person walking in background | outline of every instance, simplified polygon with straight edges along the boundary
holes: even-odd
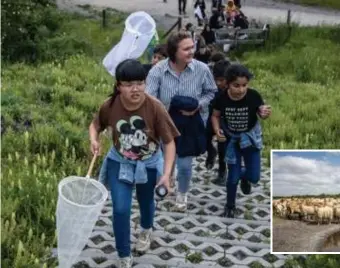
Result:
[[[205,8],[206,10],[206,5],[204,0],[196,0],[195,5],[194,3],[194,7],[196,10],[199,6],[200,12],[202,17],[200,18],[196,13],[196,16],[198,23],[199,26],[203,25],[203,21],[206,17]]]
[[[153,56],[153,52],[155,48],[159,43],[159,37],[157,31],[156,31],[147,48],[147,56],[148,62],[151,62]]]
[[[174,99],[178,102],[186,103],[189,108],[182,108],[177,112],[189,118],[196,118],[190,124],[197,123],[197,125],[190,125],[194,128],[199,127],[198,115],[202,120],[205,125],[209,115],[209,103],[213,98],[217,89],[214,79],[207,65],[194,59],[194,43],[190,34],[181,30],[180,32],[174,33],[168,38],[167,45],[168,54],[169,58],[162,61],[151,69],[146,81],[147,93],[159,99],[169,111]],[[176,147],[180,150],[186,150],[184,154],[177,153],[176,164],[178,173],[177,172],[178,190],[176,200],[175,210],[180,211],[185,211],[187,207],[187,193],[188,193],[192,176],[192,166],[193,158],[206,142],[205,137],[203,139],[202,144],[198,144],[182,148]],[[192,137],[183,137],[186,133],[181,133],[181,140],[185,139],[190,141],[190,138],[197,139],[197,136],[205,135],[203,129],[203,133],[197,133]],[[183,99],[179,98],[182,95]]]
[[[202,37],[204,38],[206,45],[214,44],[215,42],[215,34],[213,30],[212,30],[208,24],[205,24],[205,25],[201,34]]]
[[[222,5],[222,0],[212,0],[212,2],[211,11],[215,10],[213,9],[220,10]]]
[[[165,44],[162,44],[158,45],[154,48],[151,63],[147,64],[143,64],[144,67],[146,71],[146,74],[148,74],[151,68],[155,65],[160,61],[168,57],[166,46]]]
[[[186,15],[186,8],[187,0],[178,0],[178,2],[179,14],[182,15],[182,14]]]
[[[227,200],[224,215],[229,218],[234,218],[237,187],[239,180],[241,180],[241,189],[243,194],[247,195],[251,193],[251,183],[255,184],[260,180],[261,162],[261,152],[263,145],[261,126],[258,120],[258,116],[263,119],[268,118],[271,114],[271,110],[270,106],[264,104],[263,100],[259,92],[254,89],[248,88],[248,84],[252,77],[252,75],[247,68],[242,65],[237,64],[233,64],[227,68],[225,76],[227,83],[227,90],[220,92],[213,101],[212,108],[213,106],[212,122],[213,128],[219,142],[226,142],[226,161],[228,166],[227,187]],[[242,157],[246,168],[242,168],[241,163]]]
[[[221,12],[216,9],[213,9],[212,14],[212,15],[209,20],[209,23],[210,29],[214,30],[215,29],[219,29],[223,27],[222,22],[224,19],[224,18]]]
[[[227,5],[225,9],[225,13],[226,19],[228,24],[233,24],[234,22],[235,17],[239,15],[240,13],[239,8],[235,5],[234,0],[228,0]]]
[[[157,32],[156,30],[155,34],[148,45],[147,50],[147,56],[148,62],[151,62],[153,56],[153,52],[155,48],[159,43],[159,37]]]
[[[217,178],[212,182],[220,186],[225,186],[226,170],[225,156],[226,144],[225,142],[217,142],[217,149],[218,147],[217,153],[215,148],[212,143],[213,137],[216,136],[212,126],[211,117],[213,109],[213,100],[210,105],[209,115],[209,119],[207,125],[207,148],[206,169],[212,169],[215,163],[216,156],[218,155],[218,174]],[[216,92],[215,97],[227,90],[227,82],[225,78],[225,73],[227,69],[230,65],[230,61],[225,59],[219,61],[214,65],[212,70],[215,81],[218,88],[218,92]]]
[[[190,34],[192,39],[195,40],[195,29],[193,24],[189,22],[190,23],[188,23],[185,25],[183,30],[189,33]]]
[[[217,51],[213,53],[212,54],[209,61],[208,65],[212,73],[213,71],[213,67],[217,62],[226,59],[224,60],[228,60],[228,58],[227,58],[225,53],[218,51]]]
[[[208,64],[209,60],[211,56],[211,52],[210,51],[205,43],[205,42],[202,36],[200,36],[200,39],[197,44],[197,48],[194,54],[194,58],[199,61],[204,62],[202,63]]]
[[[136,184],[136,194],[139,205],[141,217],[140,221],[141,229],[136,246],[136,252],[146,252],[150,246],[155,210],[154,190],[159,184],[169,188],[169,179],[175,158],[175,146],[174,139],[179,133],[164,106],[156,99],[145,93],[145,82],[146,74],[143,66],[139,61],[130,59],[122,62],[118,65],[115,73],[116,83],[113,94],[100,108],[89,128],[92,154],[98,154],[100,150],[99,135],[105,128],[111,128],[113,145],[103,163],[103,169],[102,176],[107,177],[103,181],[108,181],[111,191],[113,211],[113,227],[120,268],[131,268],[133,263],[131,254],[130,239],[131,234],[130,223],[133,188]],[[164,148],[164,158],[160,145],[161,141]]]

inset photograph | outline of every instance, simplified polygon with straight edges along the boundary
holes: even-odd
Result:
[[[272,231],[271,244],[271,253],[276,254],[291,254],[304,252],[308,254],[320,254],[320,252],[331,254],[340,254],[340,150],[331,150],[327,151],[321,150],[271,150],[271,157],[272,213],[271,222]]]

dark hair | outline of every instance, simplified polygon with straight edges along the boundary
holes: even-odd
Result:
[[[172,62],[175,62],[176,60],[176,56],[175,56],[178,49],[178,45],[182,40],[190,38],[191,40],[192,38],[189,32],[183,31],[178,31],[180,32],[176,32],[170,35],[167,41],[167,50],[168,56]]]
[[[226,56],[223,52],[215,52],[215,54],[214,52],[210,58],[210,61],[215,63],[221,60],[223,60],[227,57]]]
[[[167,48],[168,47],[164,44],[159,44],[161,45],[158,45],[154,48],[153,53],[155,54],[159,54],[166,58],[168,57]]]
[[[113,92],[114,93],[110,94],[111,99],[110,102],[110,106],[112,105],[115,99],[119,94],[118,85],[123,81],[129,82],[134,81],[144,81],[146,78],[147,74],[146,74],[144,66],[137,60],[133,59],[128,59],[119,63],[116,68],[115,75],[116,82],[114,86]]]
[[[189,22],[189,24],[188,22],[185,26],[185,29],[188,31],[192,26],[193,28],[193,24]]]
[[[242,77],[246,77],[248,81],[252,79],[253,78],[253,74],[244,66],[240,64],[231,64],[227,69],[224,76],[228,83],[234,82],[237,78]]]
[[[214,64],[212,71],[213,71],[213,75],[215,78],[220,77],[224,77],[226,72],[226,71],[230,65],[231,64],[229,60],[224,60],[226,59],[222,60],[221,60]]]

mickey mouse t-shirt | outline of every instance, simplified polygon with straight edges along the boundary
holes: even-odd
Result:
[[[125,158],[131,160],[144,160],[152,156],[158,149],[161,140],[166,144],[173,140],[176,137],[180,135],[168,113],[162,103],[155,98],[147,94],[145,100],[141,107],[134,111],[129,111],[124,108],[119,95],[115,99],[111,106],[111,98],[107,100],[100,108],[99,112],[95,118],[94,123],[97,129],[101,131],[109,127],[112,129],[113,144],[118,152]]]
[[[229,131],[236,133],[244,132],[248,132],[254,127],[258,120],[257,113],[260,106],[264,104],[263,100],[261,96],[256,90],[252,89],[248,89],[246,95],[240,100],[236,101],[231,99],[228,94],[227,91],[219,93],[215,98],[212,103],[213,109],[221,112],[221,117]]]

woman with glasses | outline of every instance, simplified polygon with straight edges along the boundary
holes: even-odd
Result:
[[[130,59],[124,61],[117,66],[116,73],[116,83],[113,94],[102,104],[89,129],[92,154],[98,154],[100,150],[99,135],[106,128],[111,128],[113,145],[103,163],[100,176],[100,181],[108,181],[111,191],[113,210],[113,227],[117,252],[120,259],[119,268],[132,268],[132,260],[130,242],[130,220],[133,188],[136,184],[136,194],[141,215],[140,219],[141,231],[136,246],[136,251],[143,252],[149,250],[155,210],[154,195],[155,186],[163,185],[169,189],[169,179],[176,154],[174,139],[179,133],[163,105],[155,98],[145,93],[145,85],[146,73],[144,67],[139,61]],[[160,141],[164,147],[164,157],[160,146]]]

